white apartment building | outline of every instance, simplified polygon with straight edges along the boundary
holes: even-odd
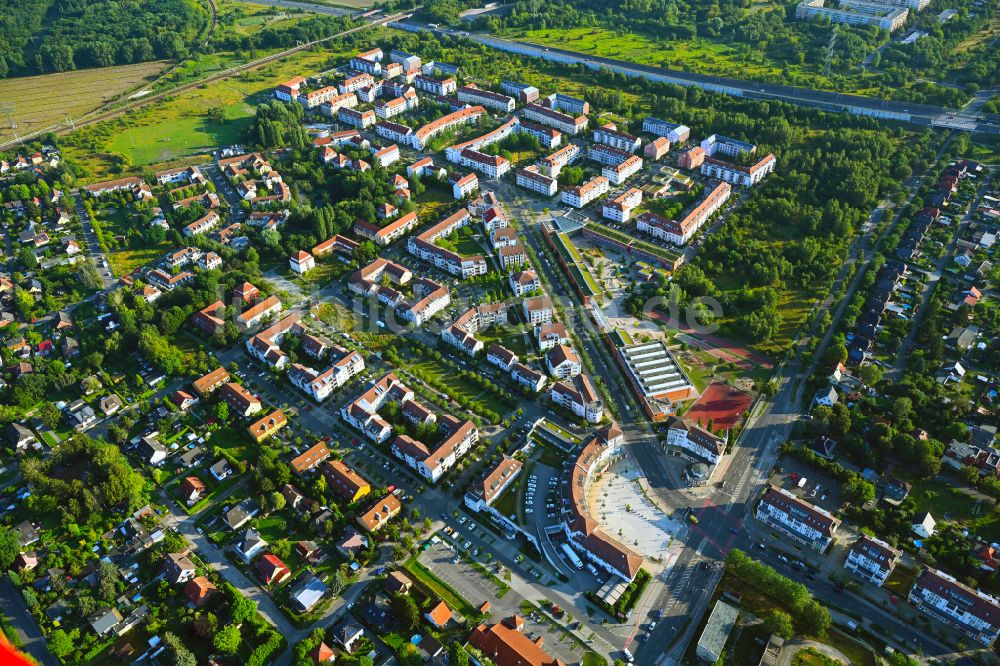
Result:
[[[183,236],[190,237],[207,233],[214,229],[221,223],[221,219],[219,215],[213,211],[209,211],[206,215],[184,227],[183,232]]]
[[[679,144],[687,141],[690,137],[690,128],[681,124],[672,123],[652,117],[646,117],[643,122],[642,132],[652,134],[668,138],[672,144]]]
[[[992,646],[1000,633],[1000,602],[993,597],[964,585],[951,576],[935,569],[926,568],[919,575],[909,593],[908,598],[920,611],[948,625],[957,629],[984,646]]]
[[[550,396],[553,402],[572,412],[576,416],[583,418],[590,423],[599,423],[603,418],[603,404],[588,377],[582,374],[569,381],[557,381],[550,387]]]
[[[511,376],[514,381],[528,388],[536,393],[542,390],[545,384],[545,376],[541,373],[519,362],[513,365],[511,369]]]
[[[769,154],[750,167],[746,167],[707,157],[701,165],[700,173],[706,176],[744,187],[750,187],[760,182],[776,168],[776,160],[773,154]]]
[[[407,101],[402,97],[397,97],[386,101],[380,101],[375,106],[375,113],[378,118],[385,120],[400,115],[408,109]]]
[[[608,145],[595,143],[587,147],[587,157],[591,160],[603,165],[615,165],[620,164],[628,159],[633,153]]]
[[[414,84],[417,89],[438,96],[444,96],[455,93],[457,89],[457,84],[454,78],[448,78],[441,80],[422,75],[417,75],[414,80]]]
[[[334,347],[334,351],[338,353],[338,358],[331,367],[321,373],[300,364],[293,364],[288,372],[288,377],[291,383],[317,401],[322,402],[331,395],[333,391],[345,385],[350,379],[364,370],[365,366],[363,357],[357,351],[351,351],[338,347]]]
[[[412,128],[404,124],[384,120],[379,122],[375,126],[375,132],[380,136],[397,144],[409,145],[413,134]]]
[[[589,120],[585,115],[573,116],[535,104],[529,104],[524,107],[523,118],[554,128],[562,132],[573,135],[579,134],[586,130]]]
[[[731,157],[735,157],[741,154],[752,155],[756,153],[757,147],[753,144],[717,134],[713,134],[701,142],[700,146],[705,151],[705,155],[710,157],[718,155],[723,155]]]
[[[516,170],[515,181],[517,185],[548,197],[556,196],[558,188],[558,181],[555,179],[540,173],[539,167],[535,165]]]
[[[501,156],[489,155],[470,148],[464,148],[458,156],[458,163],[464,166],[471,168],[484,174],[489,178],[494,179],[499,178],[508,173],[511,167],[510,161]]]
[[[502,113],[509,113],[514,111],[516,103],[514,99],[510,96],[479,88],[473,84],[469,84],[457,90],[457,99],[461,102],[474,105],[478,105],[498,111]]]
[[[632,187],[616,197],[608,201],[603,205],[602,212],[603,217],[621,223],[628,221],[634,208],[641,204],[643,195],[640,189]]]
[[[580,359],[575,350],[567,345],[560,344],[552,348],[546,356],[546,364],[549,374],[553,377],[559,379],[566,379],[580,375],[582,371],[582,364]]]
[[[593,137],[595,142],[607,145],[624,151],[633,152],[641,146],[641,140],[637,137],[627,133],[617,130],[613,125],[605,125],[605,126],[595,129]]]
[[[336,116],[341,108],[355,108],[358,104],[358,99],[356,93],[348,93],[344,94],[339,94],[323,103],[319,109],[322,114],[332,118]]]
[[[547,324],[552,322],[554,310],[552,300],[547,296],[543,295],[524,299],[522,305],[525,317],[530,324],[534,325]]]
[[[583,208],[600,197],[607,193],[610,187],[610,180],[605,176],[596,176],[591,180],[577,187],[567,189],[562,191],[561,196],[561,201],[570,206],[576,208]]]
[[[679,449],[690,457],[710,465],[716,465],[724,454],[726,449],[725,441],[718,436],[694,424],[690,424],[679,418],[672,417],[668,420],[667,445]]]
[[[371,87],[375,85],[375,79],[369,74],[361,72],[351,76],[338,84],[339,91],[345,94],[355,92],[363,88]]]
[[[479,181],[476,173],[469,173],[452,181],[453,199],[460,200],[474,193],[479,187]]]
[[[526,121],[521,121],[516,128],[517,132],[531,135],[539,139],[542,146],[548,149],[552,149],[558,147],[562,141],[562,133],[555,129]]]
[[[554,178],[558,176],[561,168],[576,161],[581,156],[582,152],[578,146],[571,142],[564,146],[541,161],[540,165],[544,171]]]
[[[637,155],[633,155],[618,165],[611,165],[605,166],[602,170],[602,175],[615,185],[622,185],[630,178],[639,172],[643,166],[643,159]]]
[[[341,107],[337,112],[337,117],[339,121],[349,126],[364,129],[373,125],[377,122],[378,118],[373,110],[359,111],[353,108],[345,107]]]
[[[515,364],[519,362],[519,357],[513,352],[498,344],[492,344],[487,352],[486,361],[498,367],[505,372],[510,372]]]
[[[403,461],[412,469],[431,482],[436,482],[479,441],[479,431],[471,421],[461,421],[450,415],[445,415],[438,419],[438,423],[446,432],[446,438],[434,451],[430,451],[424,444],[405,435],[398,436],[393,442],[391,448],[392,453]]]
[[[880,587],[884,584],[894,567],[900,556],[900,552],[883,541],[863,534],[850,548],[844,566],[848,570],[863,579]]]
[[[301,250],[291,256],[289,262],[291,270],[300,274],[304,274],[315,267],[315,260],[312,255],[307,252]]]
[[[833,536],[840,525],[841,521],[822,509],[800,499],[785,489],[771,487],[765,492],[756,509],[756,518],[782,533],[820,552],[824,552],[833,540]]]
[[[512,273],[509,277],[509,282],[513,292],[518,297],[522,296],[527,293],[540,289],[540,281],[535,271],[529,269]]]
[[[488,511],[501,521],[506,522],[510,519],[491,507],[493,501],[501,495],[519,475],[522,466],[521,462],[504,454],[491,470],[464,495],[464,502],[467,508],[477,512]]]

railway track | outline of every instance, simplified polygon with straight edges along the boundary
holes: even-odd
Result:
[[[401,13],[389,16],[381,17],[361,25],[321,39],[316,40],[218,72],[208,77],[187,83],[174,88],[133,100],[113,109],[96,110],[71,121],[63,121],[7,141],[0,144],[0,150],[7,149],[47,133],[61,133],[71,129],[87,126],[117,117],[127,112],[162,100],[210,83],[229,78],[279,60],[322,43],[349,35],[372,27],[386,24],[398,20],[407,14]]]

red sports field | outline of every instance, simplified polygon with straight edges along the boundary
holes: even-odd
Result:
[[[713,382],[706,389],[701,396],[684,415],[685,420],[697,423],[699,420],[705,428],[711,419],[714,430],[728,430],[740,423],[744,413],[750,406],[753,399],[751,395],[721,382]]]

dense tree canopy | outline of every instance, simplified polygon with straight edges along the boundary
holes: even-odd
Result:
[[[9,0],[0,16],[0,76],[68,71],[73,69],[126,64],[161,59],[174,59],[182,56],[207,23],[207,8],[193,0],[35,0]]]

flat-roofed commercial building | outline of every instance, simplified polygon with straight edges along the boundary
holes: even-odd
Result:
[[[626,368],[629,379],[646,400],[664,400],[677,401],[690,397],[695,391],[694,386],[661,340],[652,342],[632,345],[620,348],[619,352]]]
[[[851,2],[847,0],[840,0],[839,8],[825,7],[825,0],[805,0],[797,5],[795,14],[798,19],[811,20],[815,18],[825,18],[833,22],[856,26],[876,26],[881,29],[891,32],[903,26],[908,18],[909,9],[859,2]]]
[[[736,623],[739,613],[737,609],[719,600],[716,604],[698,641],[696,649],[696,653],[699,658],[709,663],[717,663],[721,656],[729,636]]]

